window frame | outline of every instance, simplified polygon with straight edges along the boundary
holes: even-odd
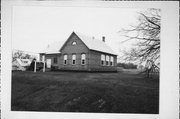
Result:
[[[57,57],[54,57],[53,59],[53,63],[56,64],[58,64],[58,60]]]
[[[110,66],[114,66],[114,57],[112,56],[110,56]],[[112,63],[112,64],[111,65],[111,63]]]
[[[28,63],[28,61],[23,61],[23,63]]]
[[[101,54],[101,65],[104,66],[105,66],[106,62],[105,61],[105,55],[103,54]]]
[[[81,65],[85,65],[86,65],[86,55],[87,54],[83,53],[81,55]],[[85,58],[82,58],[82,56],[83,54]],[[83,60],[84,60],[84,64],[83,64]]]
[[[110,63],[110,59],[109,55],[106,55],[106,61],[105,59],[106,65],[106,66],[110,66],[109,61]],[[108,60],[107,61],[107,59],[108,59]]]
[[[76,65],[76,55],[77,54],[73,53],[72,56],[72,65]],[[73,56],[75,56],[75,60],[73,57]],[[73,63],[74,60],[75,62]]]
[[[73,46],[77,45],[77,43],[78,42],[74,41],[71,43]]]
[[[66,65],[67,65],[67,63],[68,55],[66,54],[64,54],[63,59],[63,64]],[[66,59],[65,58],[66,55]],[[65,62],[66,61],[66,64]]]

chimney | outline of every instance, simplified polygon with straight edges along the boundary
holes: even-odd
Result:
[[[102,41],[105,42],[105,36],[102,36]]]

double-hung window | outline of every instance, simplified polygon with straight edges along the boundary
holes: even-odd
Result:
[[[114,57],[112,55],[110,58],[110,65],[113,66],[114,64]]]
[[[102,54],[101,57],[101,65],[105,65],[105,55]]]
[[[81,64],[84,65],[85,65],[86,61],[86,55],[85,54],[81,54]]]
[[[64,55],[64,65],[68,64],[67,63],[67,55]]]
[[[110,56],[106,55],[106,65],[109,66],[109,57]]]
[[[57,64],[57,57],[54,57],[54,64]]]
[[[76,54],[72,54],[72,64],[75,65],[76,63]]]

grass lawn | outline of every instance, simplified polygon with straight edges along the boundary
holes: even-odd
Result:
[[[159,114],[159,79],[150,79],[144,78],[143,74],[137,74],[129,72],[107,73],[96,73],[64,72],[35,72],[12,72],[12,87],[11,110],[14,111],[38,111],[73,112],[89,112],[112,113],[138,113]]]

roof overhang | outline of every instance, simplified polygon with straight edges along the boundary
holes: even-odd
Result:
[[[111,53],[100,51],[91,49],[89,50],[93,51],[106,54],[117,56],[119,55],[115,53]]]
[[[61,54],[61,52],[46,52],[42,53],[38,53],[43,55],[48,54]]]

